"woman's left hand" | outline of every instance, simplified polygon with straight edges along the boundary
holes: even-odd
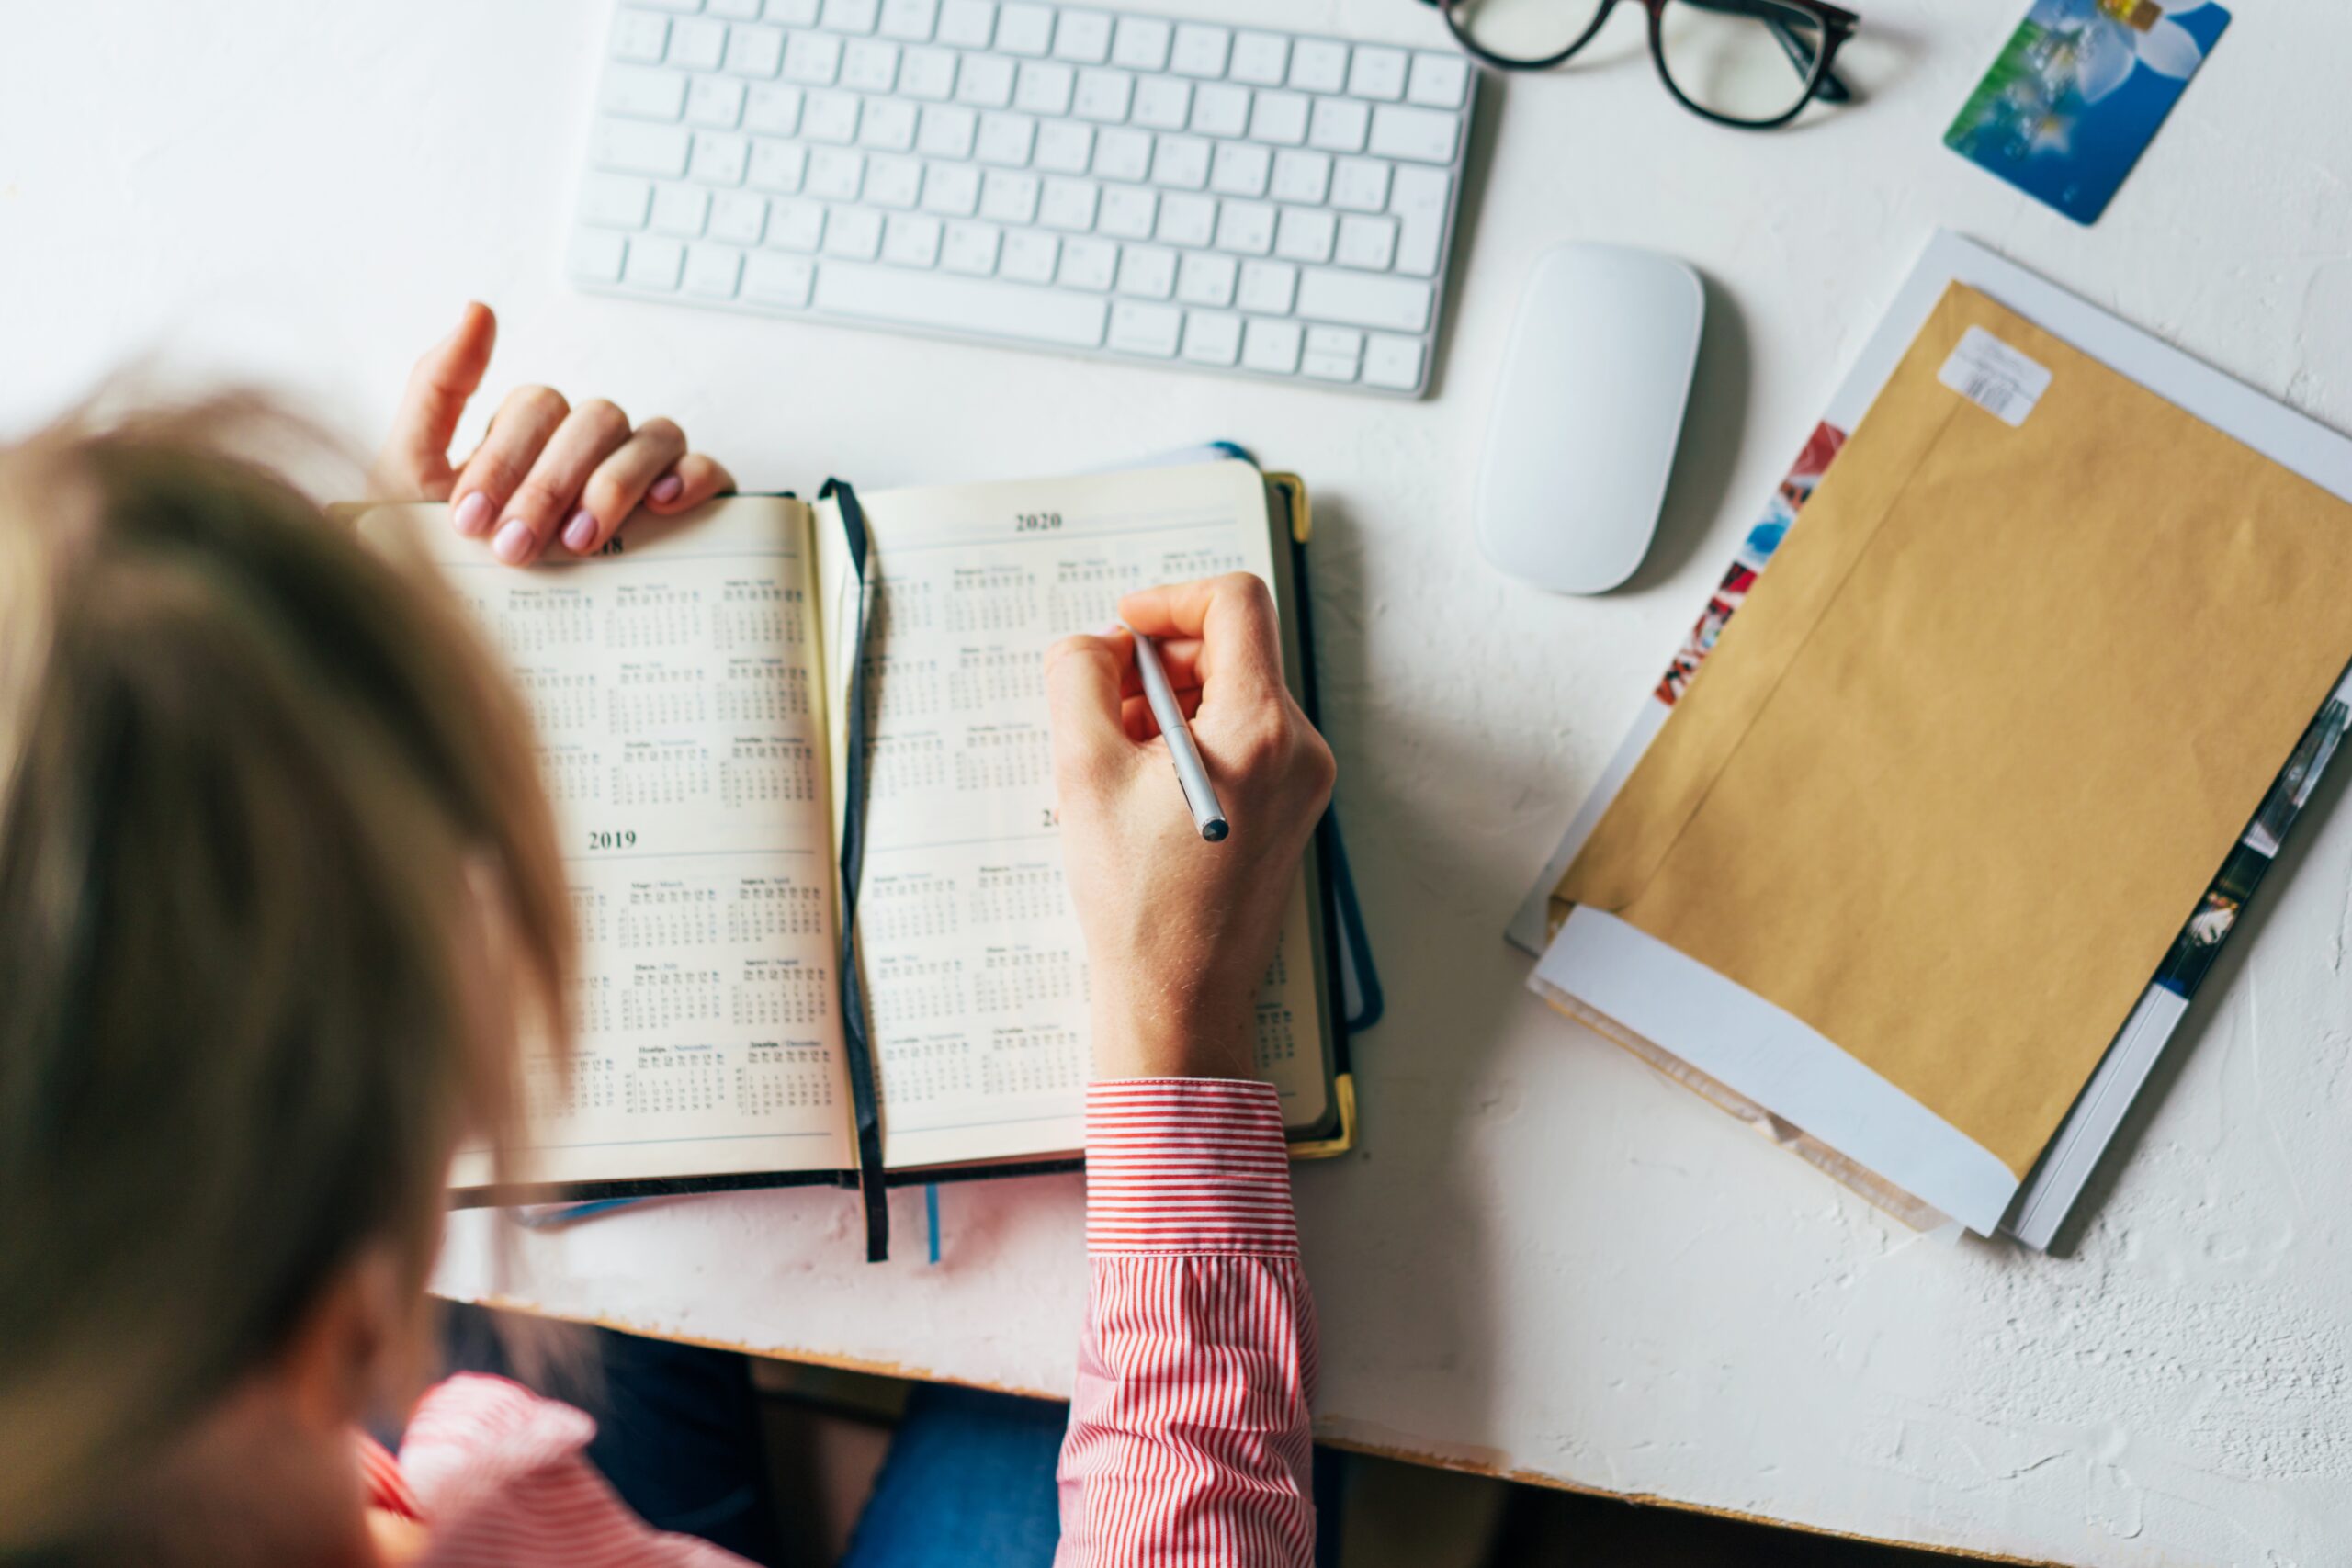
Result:
[[[610,400],[594,400],[573,407],[556,390],[540,385],[517,388],[502,401],[480,446],[459,465],[452,465],[448,450],[459,419],[487,370],[497,333],[494,315],[485,304],[470,303],[456,330],[417,361],[372,479],[379,499],[453,502],[451,522],[461,535],[489,537],[492,553],[506,564],[527,565],[554,543],[575,555],[594,555],[640,505],[658,514],[674,513],[733,489],[733,479],[716,460],[688,449],[684,434],[672,420],[657,418],[637,426]]]

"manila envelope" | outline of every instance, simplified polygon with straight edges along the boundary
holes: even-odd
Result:
[[[1963,287],[1951,286],[1566,874],[1555,897],[1612,913],[1799,1018],[2023,1176],[2048,1141],[2352,654],[2352,507]]]

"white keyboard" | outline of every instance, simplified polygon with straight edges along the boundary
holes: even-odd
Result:
[[[1428,385],[1476,75],[1464,56],[1009,0],[626,0],[615,15],[568,269],[581,286],[642,297],[1416,396]]]

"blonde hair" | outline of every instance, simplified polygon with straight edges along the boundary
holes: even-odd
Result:
[[[78,418],[0,455],[0,1553],[67,1537],[115,1505],[110,1492],[282,1345],[335,1274],[368,1243],[391,1237],[420,1291],[431,1263],[448,1155],[460,1137],[500,1132],[515,1104],[518,1038],[568,1038],[569,902],[524,708],[448,597],[379,558],[272,471],[232,452],[295,427],[250,399],[104,422]],[[485,998],[486,942],[506,955]]]

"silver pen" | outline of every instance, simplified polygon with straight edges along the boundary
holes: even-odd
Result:
[[[1180,786],[1203,840],[1215,843],[1227,838],[1229,827],[1152,639],[1127,626],[1134,641],[1137,667],[1146,699],[1170,751]]]

